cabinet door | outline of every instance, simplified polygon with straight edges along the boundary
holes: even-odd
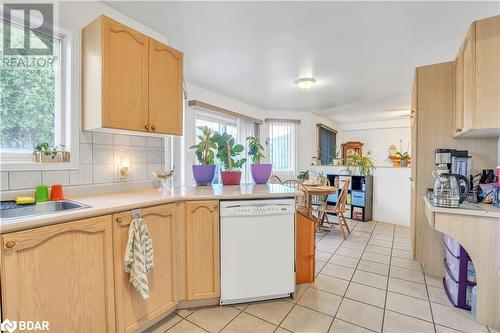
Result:
[[[103,102],[102,119],[103,127],[139,131],[147,131],[148,125],[148,50],[149,38],[142,34],[124,25],[103,16],[102,18],[103,40]]]
[[[475,120],[475,128],[500,128],[500,16],[493,17],[477,21],[476,25],[476,86],[477,97]]]
[[[186,287],[188,300],[218,297],[220,296],[220,275],[219,240],[219,222],[218,205],[217,201],[196,201],[194,202],[186,202],[185,206],[186,212],[186,251],[187,285]]]
[[[473,23],[470,28],[464,41],[463,48],[463,122],[462,133],[465,133],[474,127],[475,108],[476,94],[476,83],[475,77],[476,73],[475,68],[475,23]]]
[[[464,75],[463,69],[464,61],[462,50],[461,51],[455,62],[455,91],[454,116],[454,122],[453,135],[457,136],[461,134],[464,127],[464,107],[463,103],[464,93]]]
[[[113,231],[115,274],[115,284],[117,327],[117,332],[130,332],[138,329],[145,323],[154,318],[171,310],[176,305],[174,272],[175,273],[174,261],[176,253],[176,238],[175,233],[176,213],[175,204],[158,206],[142,209],[142,214],[153,242],[154,260],[154,267],[148,276],[150,295],[148,299],[143,299],[139,292],[129,283],[129,274],[124,272],[124,256],[127,244],[131,219],[130,211],[113,215]]]
[[[115,312],[113,284],[111,217],[110,215],[7,234],[2,237],[2,266],[1,270],[2,312],[3,318],[14,320],[48,321],[50,332],[115,332]]]
[[[296,222],[296,284],[310,283],[314,282],[315,268],[315,220],[297,212],[295,216]]]
[[[150,39],[149,52],[149,118],[150,128],[152,132],[167,134],[182,135],[183,117],[183,54],[176,50],[155,40]]]

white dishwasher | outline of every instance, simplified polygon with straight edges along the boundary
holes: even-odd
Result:
[[[295,225],[294,221],[295,205],[294,199],[267,199],[263,200],[229,201],[221,201],[220,206],[221,275],[221,293],[220,304],[230,304],[277,298],[288,297],[294,292],[295,280],[294,266],[295,238]]]

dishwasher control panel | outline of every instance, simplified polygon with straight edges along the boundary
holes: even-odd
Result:
[[[220,209],[220,216],[223,217],[235,216],[280,215],[294,214],[295,210],[295,201],[292,199],[273,199],[271,200],[258,200],[236,201],[221,201]]]

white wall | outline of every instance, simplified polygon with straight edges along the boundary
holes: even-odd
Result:
[[[377,166],[392,166],[392,161],[388,158],[389,154],[389,148],[393,143],[399,149],[400,139],[403,143],[402,147],[403,152],[408,151],[410,154],[411,129],[408,125],[404,127],[370,128],[362,129],[342,130],[338,142],[343,143],[349,141],[359,141],[363,143],[363,154],[365,155],[369,152],[371,152],[371,156],[375,161]]]

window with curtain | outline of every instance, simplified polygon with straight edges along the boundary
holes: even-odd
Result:
[[[318,132],[318,151],[320,160],[322,165],[327,165],[331,163],[335,153],[335,149],[339,150],[336,146],[336,131],[322,124],[317,124]]]
[[[286,172],[295,172],[296,150],[296,123],[286,122],[272,121],[268,123],[269,129],[268,147],[269,151],[269,159],[273,166],[273,171]]]

